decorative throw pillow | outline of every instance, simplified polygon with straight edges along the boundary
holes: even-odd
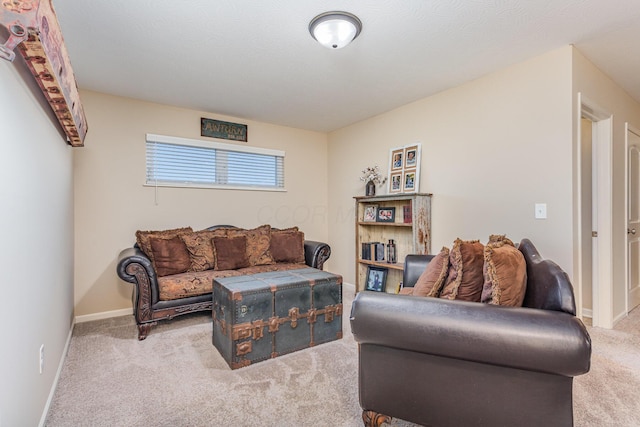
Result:
[[[152,250],[150,242],[150,238],[169,239],[185,234],[193,232],[192,227],[184,227],[186,228],[181,228],[159,231],[136,231],[136,239],[138,247],[147,255],[152,262],[154,261],[153,256]]]
[[[404,287],[400,289],[399,294],[402,295],[414,295],[414,288],[412,287]]]
[[[504,235],[493,235],[493,234],[489,236],[489,240],[487,244],[487,245],[495,243],[504,242],[510,245],[515,247],[514,243],[508,238]]]
[[[292,227],[284,229],[279,229],[272,227],[271,226],[271,231],[272,235],[277,232],[287,233],[288,232],[295,232],[299,231],[299,228],[297,226],[293,226],[295,227]]]
[[[247,254],[247,240],[246,236],[239,235],[241,236],[229,237],[214,237],[212,240],[212,245],[214,253],[215,266],[214,267],[215,270],[233,270],[250,266],[249,260]]]
[[[267,224],[251,230],[237,229],[229,229],[227,235],[230,237],[245,236],[247,240],[247,255],[249,260],[250,266],[275,264],[270,251],[271,231],[271,227]]]
[[[271,234],[270,251],[274,262],[293,263],[305,263],[304,242],[304,233],[297,230],[297,226],[295,231],[283,230],[272,230]]]
[[[195,272],[208,270],[214,268],[215,264],[212,242],[213,237],[223,237],[227,235],[227,229],[223,229],[207,230],[203,230],[187,234],[184,234],[180,236],[184,242],[191,258],[191,264],[189,271]]]
[[[526,264],[523,254],[516,248],[510,240],[507,239],[499,242],[487,244],[484,250],[484,283],[481,302],[486,303],[507,306],[521,306],[525,297],[527,279]]]
[[[470,241],[463,241],[460,239],[456,239],[450,253],[450,264],[445,285],[440,295],[440,298],[454,300],[454,299],[467,301],[480,302],[484,283],[483,272],[483,246],[478,240]]]
[[[444,246],[439,253],[431,260],[424,271],[418,279],[413,289],[413,295],[419,296],[438,297],[446,281],[449,265],[450,250]]]
[[[153,263],[157,276],[159,277],[182,273],[187,271],[191,264],[189,254],[185,245],[179,236],[170,239],[166,239],[151,237],[149,240],[153,257]]]

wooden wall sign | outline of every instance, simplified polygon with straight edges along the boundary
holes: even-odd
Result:
[[[210,119],[205,118],[201,118],[201,136],[205,136],[215,138],[248,142],[247,141],[247,125],[233,123]]]
[[[8,37],[4,44],[0,44],[0,58],[13,61],[15,57],[14,49],[17,47],[61,125],[67,137],[67,142],[73,146],[83,146],[87,130],[87,122],[80,99],[75,78],[56,15],[50,0],[14,0],[0,2],[0,26],[5,27]]]

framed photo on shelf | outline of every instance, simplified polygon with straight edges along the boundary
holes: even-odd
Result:
[[[395,222],[395,207],[380,207],[377,211],[377,216],[376,221],[379,222]]]
[[[376,222],[377,220],[377,214],[378,206],[376,205],[367,205],[364,207],[363,218],[363,222]]]
[[[373,266],[368,266],[367,271],[366,279],[365,290],[372,291],[381,292],[385,292],[386,282],[388,271],[386,268],[379,267]]]
[[[389,194],[398,193],[413,193],[419,191],[419,183],[421,152],[421,143],[416,143],[405,146],[390,149],[390,163],[388,180],[389,184],[388,190]]]

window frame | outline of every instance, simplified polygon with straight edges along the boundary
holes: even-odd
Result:
[[[244,146],[214,141],[208,141],[147,133],[145,136],[145,174],[143,186],[148,187],[193,188],[234,190],[255,191],[282,192],[286,192],[285,165],[286,153],[284,151],[251,146]],[[273,187],[253,185],[221,184],[186,183],[172,182],[148,182],[146,169],[147,155],[147,142],[162,143],[210,149],[262,155],[278,157],[282,157],[282,165],[283,187]]]

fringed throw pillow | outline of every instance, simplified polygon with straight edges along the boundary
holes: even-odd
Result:
[[[434,297],[438,297],[445,283],[449,267],[449,260],[450,252],[448,248],[443,247],[439,253],[430,261],[425,270],[418,279],[415,285],[414,284],[412,295],[419,296]]]
[[[247,240],[246,236],[240,235],[233,237],[214,237],[212,240],[212,245],[214,253],[215,265],[215,270],[233,270],[251,266],[247,254]]]
[[[189,254],[183,241],[177,236],[170,239],[164,239],[152,237],[149,239],[153,258],[152,262],[156,271],[157,276],[160,277],[186,272],[189,268],[191,264]]]
[[[484,282],[481,301],[484,303],[507,306],[521,306],[525,297],[527,279],[526,264],[523,254],[517,249],[511,240],[505,238],[499,241],[489,242],[484,249]]]
[[[238,229],[229,229],[227,235],[230,237],[245,236],[247,241],[247,255],[249,260],[250,266],[275,264],[270,251],[271,233],[271,227],[267,224],[250,230]]]
[[[151,238],[166,239],[171,239],[177,236],[193,232],[192,227],[184,227],[186,228],[181,228],[158,231],[136,231],[136,241],[138,246],[153,263],[154,260],[150,240]]]
[[[462,300],[476,302],[480,302],[484,283],[483,274],[483,246],[478,240],[464,241],[458,238],[454,242],[454,244],[450,252],[450,263],[446,282],[440,295],[440,298],[454,300]]]

